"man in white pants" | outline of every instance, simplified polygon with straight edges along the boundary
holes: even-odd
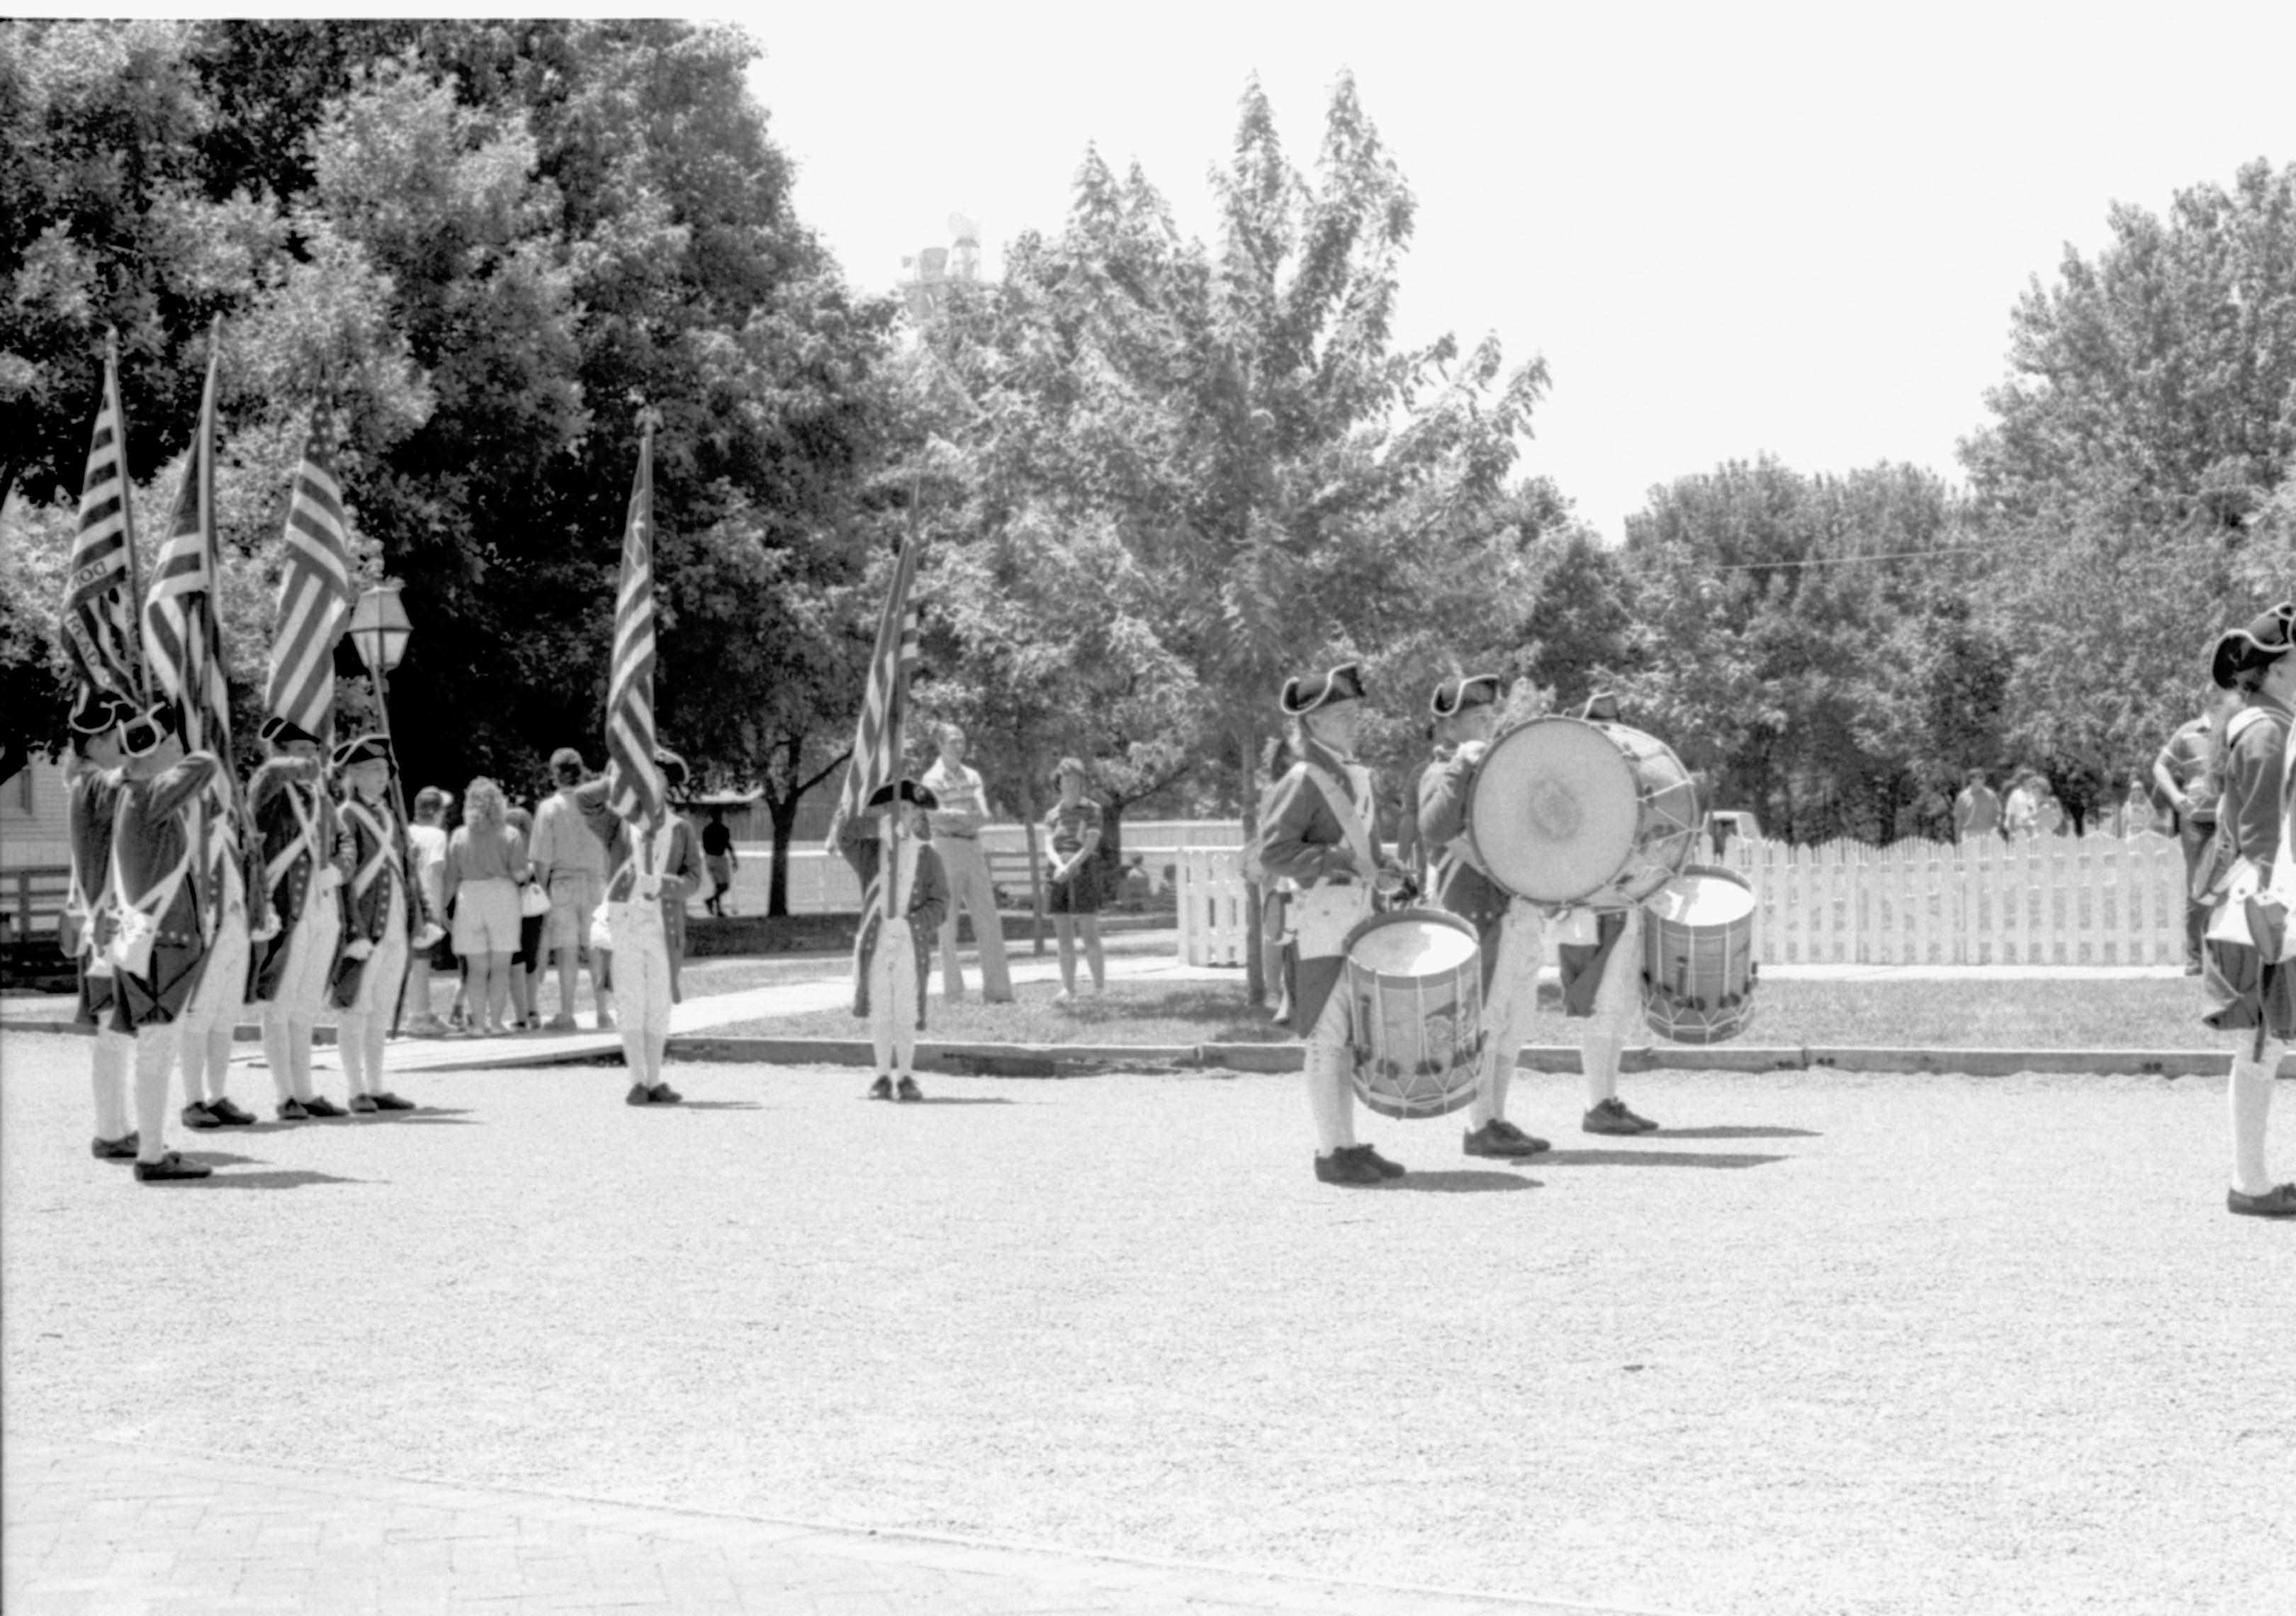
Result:
[[[1382,853],[1376,838],[1374,786],[1370,771],[1352,759],[1365,693],[1358,667],[1351,662],[1310,678],[1288,680],[1280,697],[1284,716],[1300,720],[1304,738],[1300,759],[1274,790],[1261,832],[1261,864],[1268,876],[1292,880],[1298,888],[1294,926],[1297,943],[1292,1029],[1304,1036],[1306,1080],[1316,1143],[1314,1169],[1318,1181],[1349,1185],[1376,1185],[1406,1170],[1354,1138],[1350,1008],[1343,986],[1346,934],[1372,911],[1374,890],[1399,886],[1403,872]]]
[[[964,997],[964,975],[958,954],[958,906],[969,911],[980,955],[984,1003],[1012,1002],[1013,996],[992,879],[978,836],[991,816],[981,775],[964,762],[968,737],[960,726],[952,723],[941,727],[939,758],[925,773],[920,783],[940,805],[930,816],[933,844],[949,887],[949,902],[939,928],[944,997],[954,1000]]]
[[[651,824],[627,819],[612,807],[620,781],[619,762],[611,762],[605,777],[573,788],[567,798],[603,848],[606,871],[605,918],[613,954],[613,986],[626,1067],[632,1079],[625,1102],[631,1105],[676,1104],[684,1097],[663,1079],[671,1006],[678,998],[677,971],[684,939],[683,914],[686,898],[701,885],[698,841],[691,825],[669,807],[668,793],[683,790],[688,775],[683,759],[665,750],[655,753],[665,790],[660,816]]]
[[[101,791],[116,803],[112,838],[114,1027],[135,1038],[135,1177],[139,1182],[158,1183],[205,1178],[212,1170],[164,1148],[168,1079],[179,1051],[178,1019],[192,999],[209,951],[192,824],[195,801],[223,772],[219,760],[209,751],[184,754],[173,710],[163,704],[129,720],[119,731],[122,766],[104,775]]]
[[[85,686],[70,718],[73,750],[67,774],[71,882],[69,901],[79,1000],[76,1021],[92,1030],[92,1087],[97,1126],[90,1153],[100,1161],[134,1161],[138,1137],[128,1119],[127,1087],[135,1055],[135,1039],[112,1025],[113,968],[108,951],[113,931],[111,874],[111,841],[119,787],[105,783],[120,764],[119,726],[136,716],[132,705],[112,692]]]
[[[867,1098],[910,1103],[923,1099],[912,1071],[916,1033],[924,1027],[924,988],[934,934],[947,914],[949,890],[935,849],[924,841],[925,815],[938,805],[932,792],[912,779],[879,786],[865,805],[863,813],[840,831],[840,848],[857,873],[865,898],[863,923],[856,942],[856,1014],[869,1021],[877,1071]],[[888,884],[882,902],[869,901],[881,879]]]
[[[253,1125],[257,1117],[227,1098],[226,1089],[238,1018],[248,1000],[254,946],[275,937],[279,923],[272,914],[266,893],[247,869],[239,808],[226,767],[219,772],[193,808],[194,834],[205,837],[204,855],[194,882],[201,905],[208,945],[200,979],[177,1022],[183,1087],[186,1103],[181,1117],[185,1127],[200,1130]]]
[[[414,884],[409,844],[389,796],[394,764],[388,742],[370,734],[338,745],[332,760],[348,789],[340,813],[350,867],[344,904],[344,940],[331,989],[339,1012],[338,1041],[354,1113],[410,1111],[417,1105],[382,1087],[383,1067],[390,1021],[400,995],[409,947],[430,946],[439,929],[423,911],[420,888]]]
[[[1506,892],[1480,865],[1466,832],[1466,812],[1477,768],[1494,733],[1502,686],[1496,675],[1442,680],[1429,703],[1437,728],[1439,754],[1420,778],[1417,817],[1422,844],[1431,863],[1431,894],[1445,909],[1475,927],[1481,953],[1484,1049],[1462,1149],[1469,1156],[1505,1159],[1533,1156],[1549,1148],[1548,1143],[1521,1129],[1505,1117],[1508,1090],[1536,1000],[1542,943],[1541,920],[1536,906]]]
[[[273,717],[259,732],[271,755],[250,780],[247,796],[262,876],[280,930],[256,949],[249,997],[260,1009],[263,1048],[277,1096],[276,1115],[286,1121],[343,1117],[348,1113],[316,1092],[311,1077],[315,1021],[324,1009],[343,935],[337,894],[345,873],[337,858],[338,826],[335,806],[323,787],[318,740],[287,719]]]

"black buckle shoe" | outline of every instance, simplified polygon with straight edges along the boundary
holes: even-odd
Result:
[[[1378,1185],[1386,1180],[1378,1167],[1366,1158],[1364,1147],[1340,1147],[1328,1155],[1317,1155],[1314,1160],[1315,1176],[1319,1182],[1352,1186]]]
[[[419,1109],[417,1103],[397,1095],[390,1091],[378,1091],[369,1095],[379,1111],[405,1112]]]
[[[294,1098],[291,1097],[279,1103],[275,1108],[276,1117],[283,1121],[297,1121],[309,1120],[311,1114],[302,1103]]]
[[[1400,1178],[1406,1175],[1406,1169],[1403,1166],[1380,1155],[1371,1144],[1362,1144],[1353,1148],[1365,1161],[1384,1178]]]
[[[211,1176],[212,1169],[206,1165],[186,1162],[176,1152],[167,1152],[156,1161],[136,1161],[134,1170],[138,1182],[167,1182],[201,1179]]]
[[[664,1082],[653,1086],[649,1091],[650,1103],[656,1104],[676,1104],[682,1102],[683,1095]]]
[[[894,1098],[900,1103],[917,1103],[923,1099],[922,1092],[912,1077],[905,1075],[899,1079],[895,1093]]]
[[[892,1100],[894,1093],[892,1079],[889,1074],[880,1074],[868,1090],[865,1097],[872,1100]]]
[[[226,1097],[208,1103],[207,1109],[221,1125],[231,1127],[252,1126],[258,1121],[258,1118]]]
[[[2296,1181],[2281,1185],[2258,1194],[2251,1195],[2235,1189],[2227,1191],[2227,1210],[2234,1214],[2266,1218],[2296,1217]]]
[[[100,1137],[92,1140],[91,1155],[99,1161],[132,1161],[135,1156],[140,1144],[137,1132],[132,1131],[118,1138],[107,1140]]]
[[[1467,1156],[1501,1159],[1522,1159],[1547,1151],[1550,1147],[1549,1142],[1526,1133],[1503,1119],[1496,1119],[1479,1128],[1469,1131],[1463,1136],[1463,1151]]]
[[[346,1117],[350,1113],[322,1096],[315,1097],[299,1102],[307,1116],[315,1119],[327,1119]]]
[[[195,1102],[185,1106],[180,1113],[180,1120],[185,1128],[204,1131],[218,1128],[223,1125],[204,1103]]]
[[[1587,1112],[1582,1121],[1582,1131],[1594,1135],[1632,1136],[1657,1130],[1660,1125],[1632,1112],[1619,1099],[1611,1096]]]

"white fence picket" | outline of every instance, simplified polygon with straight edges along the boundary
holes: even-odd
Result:
[[[2139,965],[2180,963],[2184,956],[2185,869],[2176,841],[2147,833],[2128,841],[2102,837],[1948,844],[1908,841],[1881,849],[1839,841],[1810,847],[1736,840],[1719,861],[1742,875],[1754,889],[1753,948],[1759,963]],[[1193,964],[1241,964],[1245,944],[1245,890],[1233,846],[1176,849],[1181,960]]]

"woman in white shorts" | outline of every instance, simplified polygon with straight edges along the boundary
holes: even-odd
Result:
[[[465,821],[450,837],[441,884],[454,912],[452,946],[468,967],[473,1029],[480,1037],[504,1033],[512,958],[520,947],[521,917],[520,890],[529,869],[525,839],[506,821],[507,803],[499,788],[488,777],[472,779],[465,794]]]

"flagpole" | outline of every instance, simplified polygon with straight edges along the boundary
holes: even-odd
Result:
[[[148,659],[144,652],[142,619],[144,605],[132,507],[132,478],[127,453],[128,430],[119,380],[119,354],[116,327],[108,327],[105,383],[111,395],[104,402],[111,406],[116,425],[120,480],[121,519],[128,575],[129,597],[134,625],[135,671],[139,698],[146,708],[151,704]]]

